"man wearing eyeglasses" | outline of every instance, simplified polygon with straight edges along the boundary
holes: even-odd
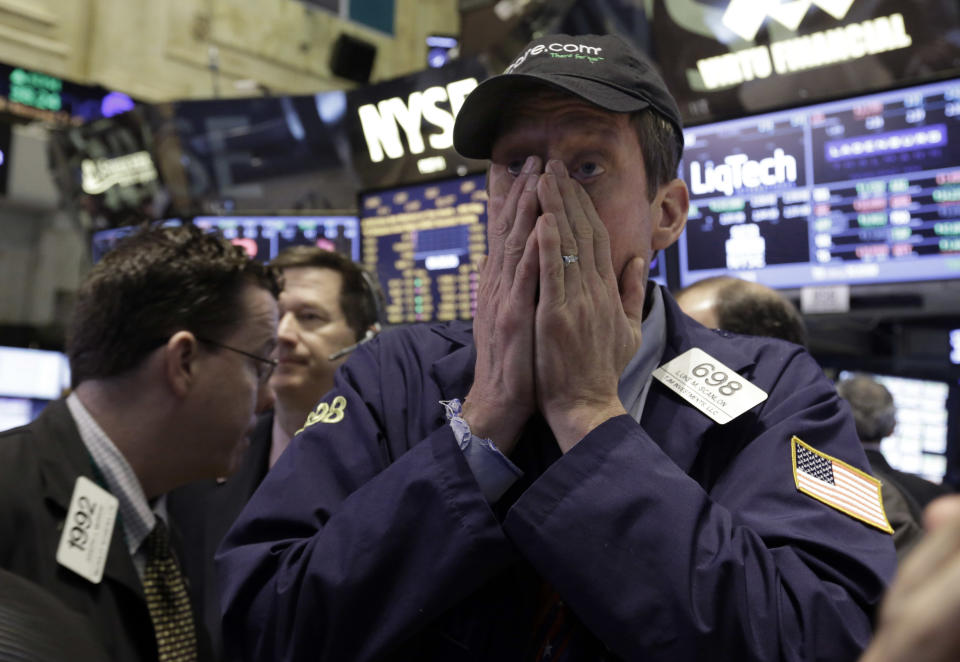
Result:
[[[277,334],[277,366],[268,384],[275,397],[274,409],[261,414],[239,469],[226,480],[198,482],[177,490],[170,496],[169,505],[173,521],[179,524],[185,540],[184,568],[194,587],[197,606],[211,637],[214,653],[221,650],[219,589],[213,563],[217,548],[245,504],[319,401],[334,386],[334,373],[357,345],[374,336],[378,330],[378,292],[374,281],[355,263],[346,256],[314,246],[293,246],[278,254],[270,263],[282,276]]]
[[[257,401],[276,364],[277,282],[271,271],[256,263],[221,237],[185,227],[146,229],[124,241],[93,268],[78,292],[67,340],[74,392],[49,406],[33,424],[0,434],[0,566],[38,583],[88,620],[91,633],[100,640],[114,661],[211,659],[208,640],[197,625],[179,563],[177,530],[168,527],[166,493],[191,481],[226,475],[234,470],[255,422]]]

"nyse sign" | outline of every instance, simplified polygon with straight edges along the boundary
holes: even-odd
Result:
[[[426,150],[422,123],[426,121],[434,129],[425,139],[434,150],[446,150],[453,146],[453,129],[455,117],[467,95],[479,84],[474,77],[452,82],[445,86],[436,86],[410,93],[406,100],[400,97],[392,97],[381,101],[377,104],[367,104],[360,107],[358,111],[371,161],[377,163],[387,158],[396,159],[405,156],[405,150],[400,138],[400,128],[404,132],[410,154],[421,154]],[[446,110],[441,104],[448,105],[450,110]]]
[[[428,70],[409,76],[353,91],[347,95],[353,126],[351,130],[355,165],[365,188],[372,188],[459,175],[482,169],[483,163],[461,158],[453,148],[453,130],[455,119],[467,96],[488,74],[480,63],[466,61],[454,66]]]

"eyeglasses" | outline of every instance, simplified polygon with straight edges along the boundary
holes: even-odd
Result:
[[[257,377],[260,384],[264,384],[268,381],[278,364],[276,359],[259,356],[237,348],[206,338],[197,336],[197,340],[203,343],[219,348],[229,350],[247,357],[256,361],[255,365]]]

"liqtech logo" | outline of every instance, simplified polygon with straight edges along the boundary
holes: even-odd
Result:
[[[786,153],[780,148],[776,148],[772,156],[753,161],[745,153],[726,156],[721,164],[716,164],[712,161],[707,161],[703,164],[695,160],[690,161],[689,179],[693,196],[720,193],[729,196],[738,191],[763,187],[774,187],[786,184],[795,184],[797,180],[797,161],[795,157]]]

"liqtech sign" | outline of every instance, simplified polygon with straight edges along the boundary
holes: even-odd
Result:
[[[884,0],[657,0],[652,18],[653,50],[687,122],[706,121],[895,86],[950,73],[960,68],[960,49],[949,42],[950,31],[960,30],[960,5],[934,0],[918,0],[908,3]]]

